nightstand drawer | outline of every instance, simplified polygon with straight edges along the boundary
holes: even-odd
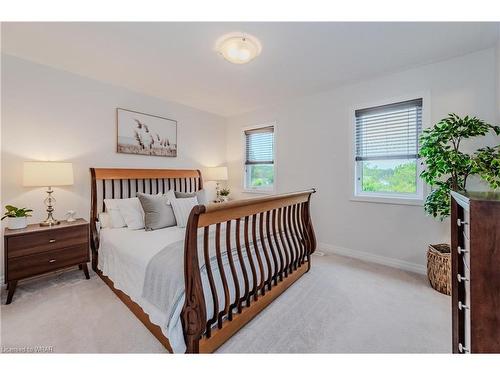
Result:
[[[84,225],[81,225],[70,228],[65,228],[41,231],[22,235],[23,236],[13,236],[8,238],[8,258],[20,257],[68,247],[79,245],[86,245],[88,242],[88,226]]]
[[[44,252],[39,254],[13,258],[8,260],[8,280],[15,280],[36,275],[69,266],[84,263],[89,261],[89,251],[86,243],[83,245],[77,245],[73,247],[57,250]]]

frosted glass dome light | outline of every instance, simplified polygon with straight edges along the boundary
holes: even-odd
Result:
[[[217,40],[215,49],[219,53],[228,61],[235,64],[244,64],[249,62],[261,54],[262,47],[258,39],[251,35],[242,33],[231,33],[222,36]]]

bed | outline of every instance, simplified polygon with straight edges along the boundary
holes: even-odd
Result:
[[[118,199],[134,197],[139,192],[154,194],[172,190],[180,192],[195,192],[203,188],[202,176],[199,170],[149,169],[121,169],[91,168],[91,234],[92,268],[163,345],[170,352],[209,353],[214,351],[311,268],[311,255],[317,246],[310,215],[310,200],[315,189],[299,192],[241,200],[218,204],[198,205],[191,210],[186,228],[170,227],[153,231],[135,230],[124,228],[101,228],[98,215],[104,211],[104,198]]]

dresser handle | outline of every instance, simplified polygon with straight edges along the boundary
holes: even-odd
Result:
[[[458,303],[458,307],[460,310],[465,309],[463,310],[468,309],[466,310],[470,309],[469,306],[468,307],[465,303],[464,305],[460,300]]]
[[[460,219],[457,219],[457,224],[460,228],[461,225],[468,225],[469,223]]]
[[[462,249],[459,245],[457,248],[458,254],[462,254],[469,253],[469,251],[465,249]]]
[[[469,350],[461,343],[459,343],[458,348],[460,352],[465,353],[469,353]]]
[[[52,263],[53,263],[57,261],[54,259],[52,259],[47,262]]]
[[[457,276],[458,282],[465,281],[469,281],[469,279],[465,278],[467,277],[462,276],[459,274],[457,274]]]
[[[55,243],[56,241],[56,239],[49,239],[49,243]]]

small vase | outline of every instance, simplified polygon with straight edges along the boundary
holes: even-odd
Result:
[[[27,218],[25,217],[8,217],[8,226],[7,224],[8,229],[22,229],[27,227]]]
[[[227,196],[221,196],[221,199],[220,197],[221,202],[227,202],[229,201],[229,197]]]

